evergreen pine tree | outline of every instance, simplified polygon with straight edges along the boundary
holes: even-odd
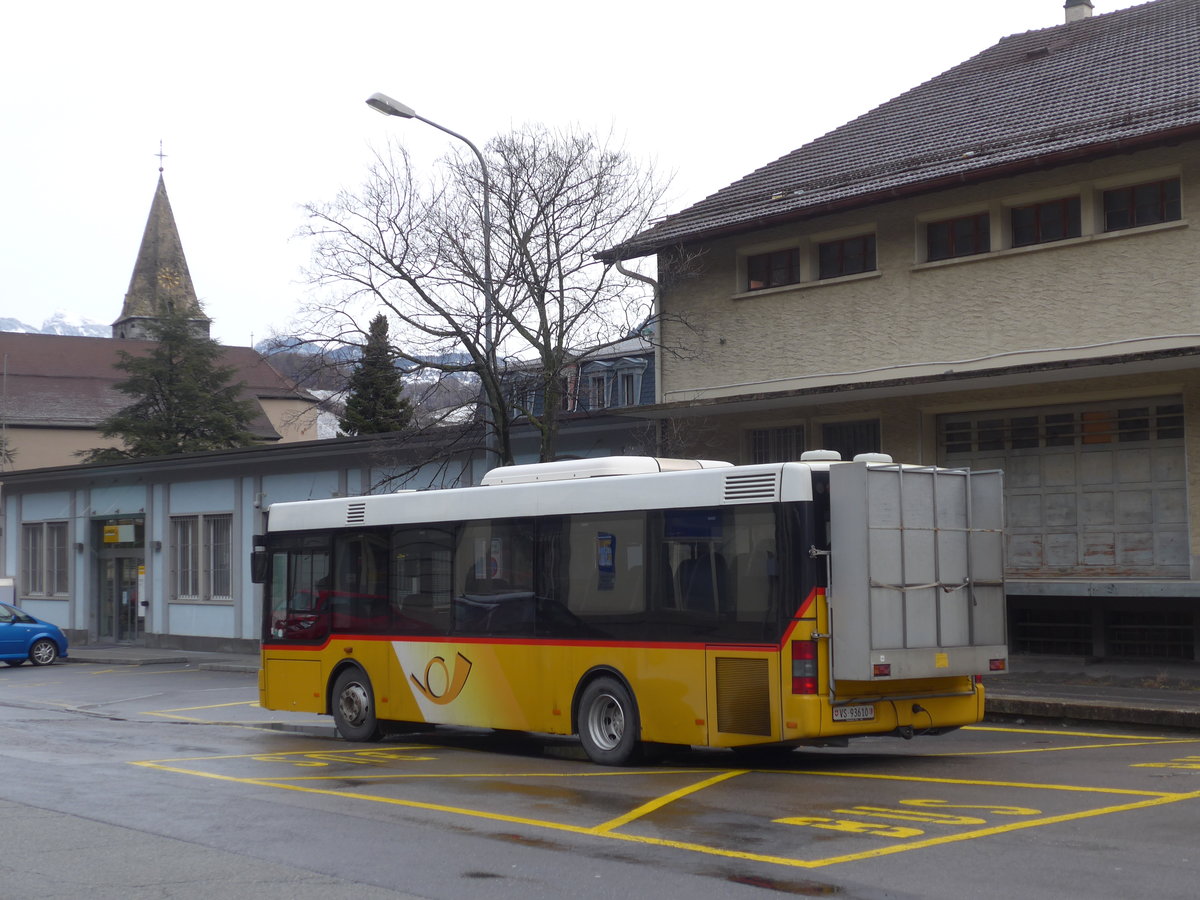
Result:
[[[359,361],[349,380],[349,391],[343,416],[339,422],[339,428],[347,435],[374,434],[401,431],[408,427],[413,414],[409,401],[402,396],[402,381],[389,340],[387,318],[379,313],[370,322],[368,336]]]
[[[132,398],[133,402],[101,423],[100,430],[105,437],[121,439],[125,448],[97,448],[84,455],[88,463],[249,446],[255,438],[247,429],[254,415],[253,405],[240,397],[244,383],[230,384],[236,369],[221,364],[222,350],[217,341],[196,334],[185,317],[175,315],[149,322],[148,331],[156,342],[148,353],[138,356],[122,350],[115,366],[129,376],[114,387]]]

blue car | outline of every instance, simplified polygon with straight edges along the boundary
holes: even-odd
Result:
[[[28,614],[12,605],[0,603],[0,660],[10,666],[19,666],[27,660],[36,666],[50,665],[60,658],[66,658],[68,644],[66,636],[58,627]]]

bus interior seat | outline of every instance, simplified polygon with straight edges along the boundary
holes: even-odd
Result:
[[[680,595],[683,599],[683,607],[689,610],[716,613],[718,609],[718,602],[727,595],[727,569],[723,554],[705,552],[694,558],[682,560],[679,567]]]

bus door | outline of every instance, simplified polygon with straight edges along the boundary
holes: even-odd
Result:
[[[294,653],[290,649],[318,649],[326,643],[330,635],[327,598],[330,573],[330,552],[326,538],[310,537],[274,547],[268,555],[265,603],[269,611],[263,636],[263,674],[260,678],[260,700],[265,708],[324,713],[324,684],[321,659]]]
[[[709,745],[733,746],[782,740],[778,635],[779,621],[776,511],[767,504],[754,504],[679,511],[667,515],[666,547],[675,567],[679,602],[698,632],[706,635],[704,655]]]

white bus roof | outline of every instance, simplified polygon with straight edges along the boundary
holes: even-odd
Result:
[[[491,471],[482,486],[271,504],[268,522],[269,532],[296,531],[461,521],[466,520],[658,509],[710,507],[737,504],[812,500],[811,471],[825,466],[791,462],[744,466],[708,461],[659,460],[648,457],[610,457],[600,459],[508,467]],[[592,476],[567,474],[572,467],[577,471],[592,470]]]
[[[714,468],[732,467],[731,463],[722,461],[661,458],[638,456],[610,456],[522,465],[516,465],[496,468],[486,473],[481,483],[485,486],[625,475]]]

